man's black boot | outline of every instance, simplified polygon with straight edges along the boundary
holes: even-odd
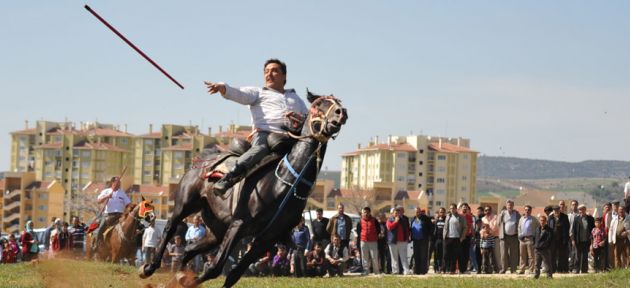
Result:
[[[233,169],[222,178],[216,182],[213,186],[213,191],[215,195],[220,196],[225,195],[226,191],[239,181],[242,174],[244,174],[245,170],[244,166],[237,164]]]

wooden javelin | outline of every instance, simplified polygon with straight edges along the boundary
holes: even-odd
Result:
[[[138,53],[160,71],[173,82],[183,90],[184,86],[182,85],[171,76],[163,69],[149,57],[137,47],[123,35],[112,26],[98,14],[87,5],[83,7],[94,16],[107,27]]]

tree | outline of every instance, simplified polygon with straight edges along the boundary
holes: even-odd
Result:
[[[78,215],[84,222],[96,216],[101,210],[102,206],[97,203],[97,197],[100,192],[98,187],[95,188],[89,187],[87,189],[79,191],[78,193],[74,193],[72,199],[66,199],[64,204],[66,208],[70,213],[74,215]]]

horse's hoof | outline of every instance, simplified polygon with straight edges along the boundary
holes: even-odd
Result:
[[[140,266],[138,272],[139,276],[141,279],[145,279],[151,276],[154,273],[147,273],[146,268],[151,265],[147,264],[144,264]]]
[[[197,287],[197,283],[196,285],[195,280],[194,274],[190,272],[178,271],[175,276],[179,285],[180,285],[184,287]]]

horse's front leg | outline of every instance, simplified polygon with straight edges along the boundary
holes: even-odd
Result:
[[[184,270],[188,262],[198,255],[205,253],[213,249],[217,246],[218,242],[217,237],[211,232],[213,231],[208,231],[209,234],[204,237],[200,241],[187,245],[182,259],[180,270]]]
[[[252,243],[252,249],[245,253],[243,257],[237,264],[235,268],[230,271],[224,283],[224,287],[232,287],[242,276],[244,272],[248,269],[250,265],[262,257],[272,246],[272,241],[260,241],[256,240],[256,241]]]
[[[232,222],[225,235],[213,263],[212,268],[205,270],[200,277],[197,277],[192,280],[187,278],[185,274],[179,272],[177,276],[179,284],[185,287],[195,287],[207,280],[218,277],[221,273],[227,259],[235,245],[239,233],[244,223],[242,219],[239,219]]]
[[[162,238],[161,238],[152,261],[149,265],[145,264],[141,265],[138,272],[140,278],[146,278],[152,275],[161,265],[163,255],[166,249],[167,245],[174,235],[177,229],[177,225],[186,217],[201,210],[201,203],[199,194],[196,185],[187,185],[179,190],[171,218],[167,221]]]

